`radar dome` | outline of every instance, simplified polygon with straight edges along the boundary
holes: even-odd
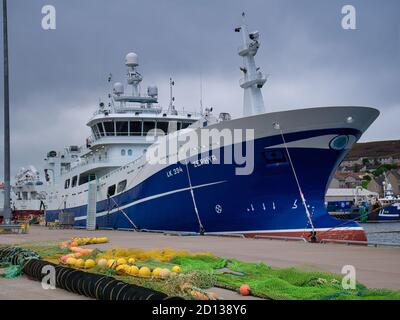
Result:
[[[154,85],[150,86],[149,85],[147,91],[148,95],[148,96],[153,97],[157,97],[158,95],[158,87]]]
[[[113,85],[113,93],[116,95],[120,95],[124,93],[124,85],[122,83],[118,82]]]
[[[138,55],[135,53],[132,52],[127,54],[125,60],[125,64],[129,67],[135,67],[139,65],[138,60]]]

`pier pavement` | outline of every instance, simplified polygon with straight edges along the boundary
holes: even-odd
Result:
[[[93,245],[100,249],[106,249],[114,247],[125,247],[149,249],[170,247],[176,249],[182,249],[194,252],[210,252],[220,257],[240,259],[244,261],[263,262],[273,267],[297,267],[307,270],[329,271],[340,274],[344,265],[351,265],[355,267],[357,280],[371,288],[383,288],[400,289],[400,247],[374,247],[338,244],[314,244],[297,241],[291,241],[256,239],[249,239],[207,236],[179,236],[150,233],[123,231],[111,231],[107,230],[91,231],[71,229],[67,230],[50,230],[44,227],[35,226],[30,229],[29,234],[0,235],[0,244],[13,244],[25,242],[44,241],[64,241],[74,237],[106,236],[110,239],[110,243]],[[4,289],[5,280],[1,280],[0,284]]]

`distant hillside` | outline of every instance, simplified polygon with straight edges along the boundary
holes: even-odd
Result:
[[[378,158],[381,157],[396,157],[400,158],[400,140],[394,140],[392,141],[382,141],[363,143],[356,143],[351,150],[347,156],[345,160],[351,160],[358,159],[362,157]]]

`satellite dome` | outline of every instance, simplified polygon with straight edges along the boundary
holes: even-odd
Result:
[[[116,95],[120,95],[124,93],[124,85],[122,83],[118,82],[113,85],[113,93]]]
[[[131,52],[126,55],[125,62],[126,66],[131,67],[135,67],[139,65],[138,60],[138,55],[135,53]]]
[[[154,85],[150,85],[152,86],[148,86],[147,93],[148,91],[148,96],[153,97],[157,97],[158,95],[158,87]]]

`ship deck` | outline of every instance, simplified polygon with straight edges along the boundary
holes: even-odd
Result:
[[[197,252],[211,252],[216,255],[228,258],[235,258],[245,261],[260,261],[274,267],[300,267],[306,270],[313,270],[328,271],[340,274],[343,266],[352,264],[356,269],[357,280],[370,288],[385,288],[400,289],[400,247],[372,247],[329,243],[323,244],[314,244],[297,241],[291,241],[256,239],[249,239],[208,236],[178,236],[150,233],[141,233],[125,231],[113,231],[103,230],[94,232],[83,230],[49,230],[44,227],[32,227],[29,234],[19,234],[1,235],[0,244],[13,244],[27,242],[56,240],[61,241],[76,237],[106,236],[110,238],[110,243],[94,245],[101,250],[113,247],[136,247],[145,249],[169,247]],[[11,280],[0,279],[0,285],[4,294],[10,299],[28,299],[38,293],[44,294],[40,284],[22,278],[17,280]],[[57,299],[85,298],[76,296],[58,289]]]

